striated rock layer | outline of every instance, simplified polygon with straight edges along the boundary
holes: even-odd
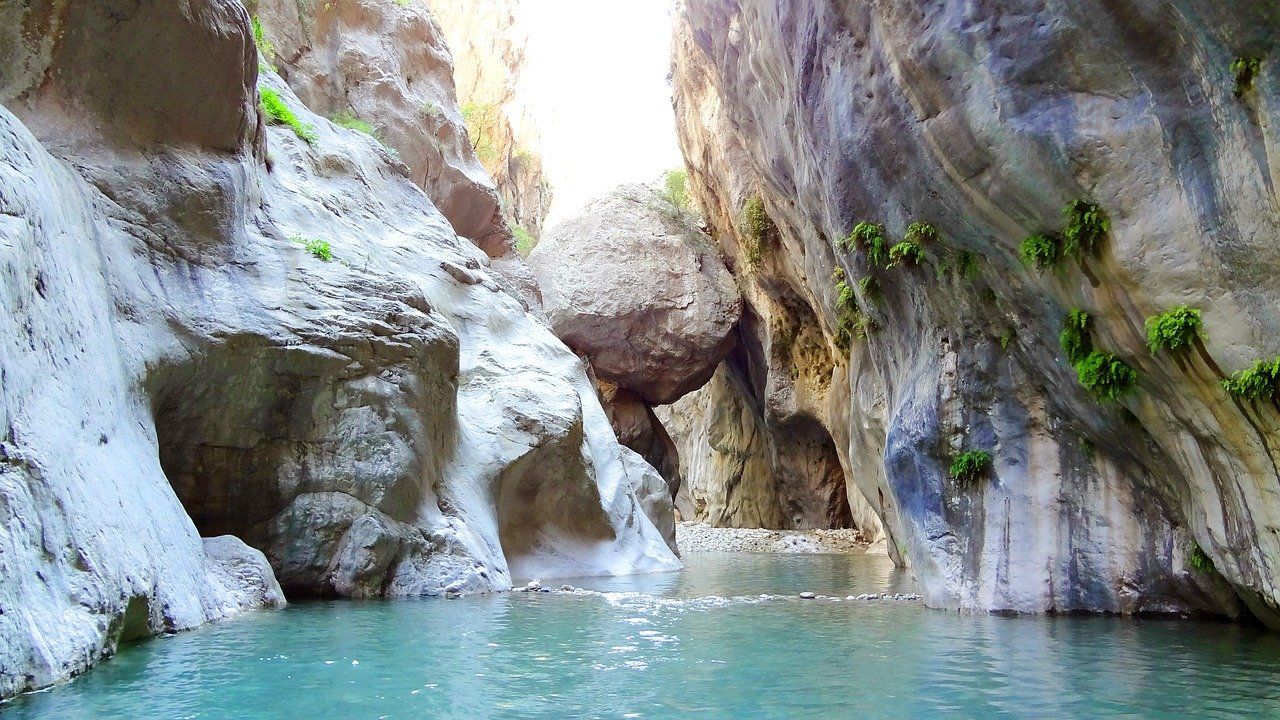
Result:
[[[1236,401],[1218,385],[1223,376],[1280,353],[1280,253],[1274,179],[1277,78],[1270,55],[1280,19],[1272,3],[1105,1],[967,3],[686,0],[677,19],[674,72],[679,130],[696,195],[745,289],[744,353],[768,406],[792,396],[830,431],[860,493],[884,522],[892,555],[912,565],[932,606],[1017,611],[1206,612],[1238,617],[1245,608],[1275,626],[1280,589],[1278,409],[1274,402]],[[1117,354],[1138,372],[1137,391],[1111,404],[1084,390],[1058,344],[1063,316],[1073,307],[1092,313],[1092,344]],[[1019,261],[1019,244],[1030,235],[1062,231],[1064,205],[1082,199],[1098,203],[1112,222],[1098,249],[1040,273]],[[904,238],[910,222],[928,221],[939,233],[921,240],[922,262],[872,263],[865,246],[839,247],[860,220],[883,224],[890,244]],[[1182,303],[1203,310],[1205,337],[1188,350],[1150,352],[1145,346],[1144,319]],[[948,474],[953,457],[971,449],[991,452],[993,467],[974,481],[961,481]],[[1267,57],[1251,89],[1236,94],[1229,65],[1239,56]],[[776,233],[754,233],[743,212],[758,197]],[[820,333],[823,341],[797,363],[797,334]],[[841,302],[838,268],[852,292]]]
[[[519,303],[514,290],[489,271],[487,256],[457,234],[401,164],[373,137],[337,127],[310,111],[278,76],[259,71],[247,12],[232,0],[58,3],[29,0],[0,6],[0,434],[0,697],[57,682],[92,665],[128,639],[191,627],[250,607],[281,604],[282,594],[356,596],[431,595],[506,589],[516,577],[673,570],[679,564],[649,517],[671,524],[671,500],[655,470],[616,440],[581,361]],[[256,85],[277,92],[299,129],[263,123]]]

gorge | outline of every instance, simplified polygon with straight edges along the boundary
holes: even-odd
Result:
[[[1275,189],[1280,3],[1207,0],[686,0],[641,4],[616,25],[554,27],[548,16],[609,18],[609,8],[534,0],[0,0],[0,702],[17,718],[314,717],[920,717],[1268,716],[1273,713],[1280,614],[1280,218]],[[586,33],[626,34],[644,11],[664,24],[657,71],[626,52],[579,60],[668,80],[633,89],[635,108],[595,100],[589,78],[549,69],[550,48]],[[689,540],[704,529],[777,531],[796,555],[707,554]],[[597,122],[573,150],[556,122],[576,111]],[[810,531],[839,531],[859,548],[851,555],[825,554]],[[669,127],[647,131],[654,99],[670,105]],[[547,82],[573,88],[574,107],[547,101]],[[1206,680],[1161,690],[1180,671]]]

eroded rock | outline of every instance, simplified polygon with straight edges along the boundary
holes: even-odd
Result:
[[[645,186],[627,186],[589,204],[578,214],[548,231],[528,260],[542,288],[545,311],[556,333],[571,347],[588,357],[598,377],[635,392],[650,404],[668,404],[705,383],[735,341],[732,332],[741,310],[741,300],[732,278],[704,234],[664,217],[661,198]]]

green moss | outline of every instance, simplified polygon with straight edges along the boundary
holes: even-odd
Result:
[[[1215,568],[1211,559],[1198,544],[1193,542],[1187,552],[1185,561],[1187,566],[1200,573],[1205,574],[1209,574],[1215,572]]]
[[[897,243],[890,248],[888,268],[892,268],[904,263],[908,263],[912,265],[919,265],[924,259],[924,254],[922,249],[916,242],[904,241]]]
[[[865,340],[874,328],[874,323],[868,315],[857,311],[842,313],[837,322],[835,340],[838,347],[847,355],[854,339]]]
[[[371,124],[359,118],[350,110],[344,110],[337,113],[331,117],[331,121],[335,124],[341,127],[368,135],[377,139],[378,137],[377,132]]]
[[[1261,70],[1261,59],[1253,56],[1242,56],[1237,58],[1231,63],[1230,70],[1234,78],[1234,96],[1240,98],[1253,89],[1254,81]]]
[[[1235,373],[1229,378],[1222,381],[1222,385],[1232,396],[1251,401],[1280,397],[1280,355],[1270,361],[1258,360],[1249,369]]]
[[[864,221],[857,223],[849,235],[839,243],[841,248],[850,253],[856,248],[861,248],[867,253],[868,263],[873,266],[880,267],[887,267],[889,260],[889,247],[882,225]]]
[[[1096,252],[1110,229],[1111,223],[1106,213],[1095,203],[1080,199],[1067,203],[1062,212],[1067,219],[1067,224],[1062,234],[1062,255],[1078,257]]]
[[[937,269],[937,277],[941,282],[949,272],[954,272],[964,279],[973,280],[979,275],[979,256],[974,252],[967,250],[961,250],[939,263]]]
[[[1117,401],[1133,392],[1137,385],[1137,371],[1113,354],[1097,350],[1093,350],[1075,366],[1080,383],[1103,401]]]
[[[1015,329],[1009,328],[1000,335],[999,342],[1002,350],[1007,350],[1016,338],[1017,334]]]
[[[951,477],[963,483],[970,483],[979,479],[989,471],[992,465],[992,457],[989,452],[981,450],[971,450],[960,453],[953,458],[949,471]]]
[[[752,268],[757,267],[763,258],[767,248],[775,241],[778,235],[777,227],[768,214],[762,199],[758,196],[753,196],[744,203],[741,214],[741,220],[744,233],[743,240],[745,255],[748,263]]]
[[[331,261],[333,257],[330,243],[328,241],[312,238],[305,238],[301,236],[294,236],[290,239],[296,243],[301,244],[306,251],[316,258],[326,262]]]
[[[916,221],[909,225],[904,235],[904,240],[917,245],[922,245],[929,242],[935,242],[939,240],[940,235],[936,228],[929,223],[920,221]]]
[[[274,69],[273,63],[276,57],[276,52],[273,44],[266,38],[264,29],[260,20],[256,15],[251,18],[252,32],[255,44],[260,54],[265,60],[270,69]]]
[[[1071,309],[1064,319],[1062,330],[1059,337],[1061,346],[1065,352],[1068,360],[1071,364],[1076,365],[1085,359],[1093,349],[1090,334],[1092,320],[1088,313],[1080,309]]]
[[[1200,310],[1187,306],[1177,306],[1165,312],[1148,318],[1145,323],[1148,340],[1148,346],[1153,354],[1162,349],[1175,350],[1191,347],[1197,339],[1202,337],[1202,319]]]
[[[277,91],[267,88],[260,88],[261,107],[269,122],[286,125],[292,129],[299,138],[310,144],[314,144],[317,139],[313,125],[303,123],[285,103]]]
[[[1055,236],[1044,234],[1038,234],[1029,237],[1023,241],[1020,247],[1020,254],[1024,262],[1040,270],[1052,267],[1058,264],[1062,257],[1062,247],[1061,240]]]

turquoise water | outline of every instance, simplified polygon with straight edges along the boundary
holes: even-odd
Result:
[[[1091,718],[1280,717],[1280,638],[1258,630],[1222,624],[1095,618],[1011,618],[961,615],[901,604],[792,599],[802,589],[830,595],[911,591],[910,583],[883,558],[856,556],[689,555],[684,573],[580,582],[605,594],[519,594],[435,601],[305,603],[126,647],[119,656],[72,683],[0,706],[4,720],[352,719],[601,718]]]

